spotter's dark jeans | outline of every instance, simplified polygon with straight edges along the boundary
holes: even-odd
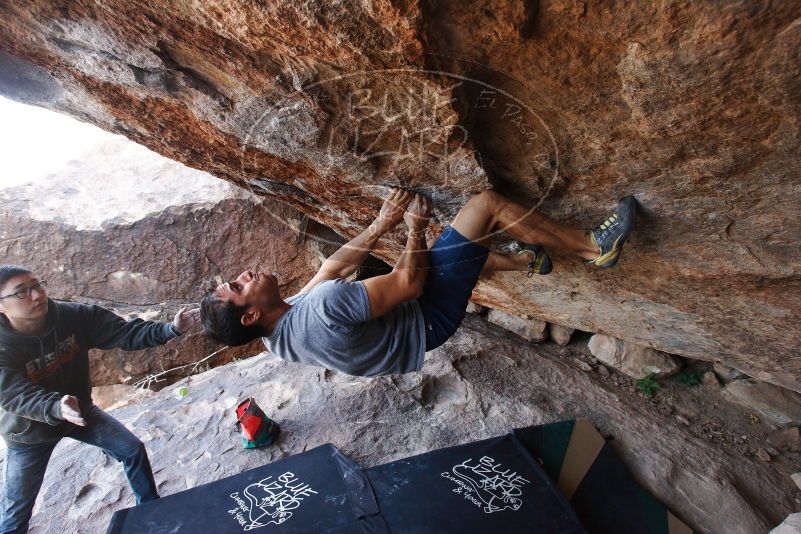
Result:
[[[3,491],[0,503],[0,533],[26,533],[35,501],[40,489],[50,457],[58,441],[40,444],[8,447],[4,470]],[[102,448],[111,457],[122,463],[137,502],[137,504],[158,498],[157,490],[144,444],[121,423],[97,407],[93,405],[84,416],[87,422],[85,427],[76,427],[67,437]],[[65,499],[75,497],[64,495]]]

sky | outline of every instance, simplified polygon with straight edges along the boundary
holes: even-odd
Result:
[[[0,96],[0,189],[29,182],[61,168],[66,162],[79,156],[86,150],[104,141],[118,137],[95,126],[81,122],[66,115],[41,108],[18,103]]]

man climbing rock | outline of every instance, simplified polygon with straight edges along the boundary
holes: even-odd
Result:
[[[471,293],[482,273],[503,270],[519,270],[534,274],[548,274],[553,268],[545,247],[574,254],[603,269],[617,264],[623,246],[633,228],[637,205],[633,196],[621,199],[612,215],[589,233],[554,222],[541,212],[530,210],[490,190],[472,197],[429,249],[424,234],[432,211],[428,198],[396,188],[385,201],[375,222],[325,261],[317,274],[298,294],[283,300],[275,275],[245,271],[237,278],[221,285],[205,296],[201,303],[201,317],[207,334],[228,345],[242,345],[260,336],[269,350],[285,360],[325,367],[361,377],[412,372],[422,367],[425,352],[440,346],[453,335],[462,322]],[[407,243],[392,272],[362,281],[345,281],[366,258],[380,237],[403,219],[408,227]],[[494,232],[506,231],[520,243],[518,254],[502,255],[488,250]]]
[[[119,422],[92,404],[88,354],[90,348],[135,350],[162,344],[190,329],[199,322],[199,310],[179,311],[171,323],[137,320],[126,321],[103,307],[56,301],[46,298],[46,283],[22,267],[0,265],[0,432],[7,446],[0,514],[0,533],[26,533],[34,504],[50,457],[61,437],[68,437],[100,447],[110,456],[121,462],[138,503],[158,498],[157,490],[144,444]]]

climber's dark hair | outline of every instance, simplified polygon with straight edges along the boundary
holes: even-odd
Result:
[[[12,278],[19,275],[26,274],[32,274],[30,270],[19,266],[4,264],[6,265],[0,265],[0,288],[4,285]]]
[[[260,325],[245,326],[241,323],[241,319],[246,309],[244,306],[237,306],[231,302],[220,299],[213,291],[209,291],[202,299],[200,305],[202,323],[206,334],[213,339],[228,346],[237,346],[244,345],[257,338],[268,334]]]

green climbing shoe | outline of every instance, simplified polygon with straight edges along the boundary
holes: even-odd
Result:
[[[588,262],[602,268],[609,268],[615,266],[619,259],[623,245],[633,230],[635,221],[637,205],[636,198],[630,195],[620,199],[614,212],[600,225],[590,232],[590,241],[601,250],[597,258]]]
[[[527,278],[533,276],[534,274],[545,275],[549,274],[552,270],[552,261],[542,245],[530,244],[519,242],[517,244],[517,251],[519,255],[528,251],[532,251],[535,255],[532,261],[528,262],[528,271],[526,274]]]

